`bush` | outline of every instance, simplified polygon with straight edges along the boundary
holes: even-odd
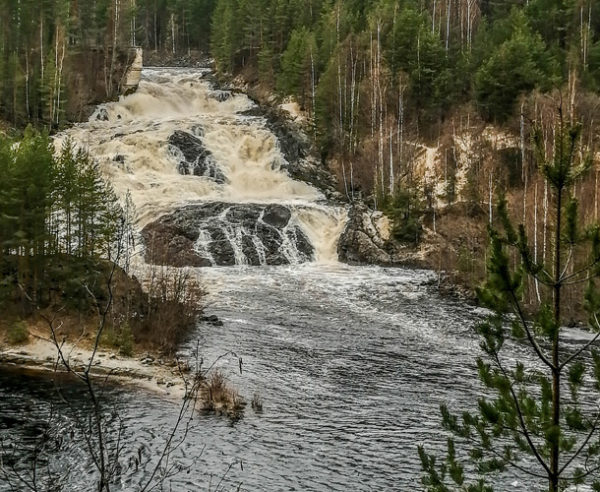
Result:
[[[106,328],[103,334],[103,343],[111,347],[118,349],[121,356],[132,357],[134,350],[134,336],[128,323],[124,323],[117,328],[113,326]]]
[[[391,217],[393,222],[392,235],[398,241],[406,243],[418,244],[420,240],[422,232],[422,214],[423,216],[422,204],[416,192],[403,189],[398,189],[395,194],[391,205],[386,211]]]
[[[133,355],[134,340],[130,325],[126,323],[120,327],[120,332],[118,338],[118,342],[119,352],[121,355],[129,357]]]
[[[149,306],[145,316],[145,322],[140,331],[136,333],[136,340],[143,340],[158,348],[167,354],[172,354],[185,339],[191,329],[195,327],[198,320],[203,311],[206,292],[193,276],[191,271],[186,269],[170,267],[157,267],[152,273],[148,287]]]
[[[213,411],[218,414],[223,413],[233,417],[239,416],[246,404],[244,400],[235,389],[230,386],[227,380],[221,371],[217,370],[205,381],[201,388],[200,397],[203,409],[207,411]]]
[[[25,343],[29,338],[29,334],[26,323],[23,321],[17,321],[10,326],[7,333],[7,337],[8,343],[13,345]]]

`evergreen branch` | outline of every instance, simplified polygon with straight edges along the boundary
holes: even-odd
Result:
[[[530,330],[528,325],[524,314],[516,296],[513,289],[510,292],[516,310],[520,320],[524,328],[529,342],[533,348],[537,355],[548,367],[554,371],[558,369],[554,365],[545,355],[542,351]]]
[[[538,461],[549,475],[551,474],[550,468],[545,462],[539,453],[535,444],[532,440],[529,432],[527,428],[517,395],[516,394],[512,383],[501,362],[497,353],[494,353],[493,356],[499,368],[507,381],[510,392],[513,399],[519,420],[520,425],[523,431],[524,435],[531,450]]]
[[[565,283],[567,281],[571,280],[571,279],[591,270],[594,267],[600,263],[600,256],[598,256],[590,263],[584,267],[583,267],[577,271],[561,279],[561,283]]]
[[[530,275],[533,279],[546,286],[550,287],[554,286],[554,281],[549,272],[545,268],[541,267],[539,271],[545,275],[545,279],[540,276],[538,272],[527,270],[528,275]]]
[[[575,285],[580,284],[585,282],[589,282],[592,278],[591,274],[586,277],[569,281],[563,281],[562,280],[561,285]],[[579,272],[582,273],[584,272]]]
[[[572,260],[573,256],[573,249],[572,245],[569,249],[569,253],[562,272],[559,277],[559,281],[561,284],[563,280],[567,270]]]
[[[583,353],[587,349],[600,337],[600,331],[590,340],[573,354],[565,361],[559,366],[559,371],[561,370],[573,360]],[[593,317],[598,329],[600,330],[600,323],[598,319],[596,314],[594,312]]]
[[[593,468],[580,475],[572,477],[561,477],[561,480],[568,481],[577,481],[582,479],[600,470],[600,465],[598,465]]]
[[[600,422],[600,412],[598,412],[594,421],[591,429],[586,438],[583,442],[579,448],[563,466],[559,471],[559,477],[564,472],[573,461],[575,459],[579,456],[592,437],[596,431],[598,427],[598,423]]]

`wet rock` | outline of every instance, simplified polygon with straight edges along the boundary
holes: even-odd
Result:
[[[228,91],[220,90],[216,90],[210,93],[210,97],[220,102],[224,102],[228,100],[232,97],[232,93]]]
[[[98,121],[107,121],[109,120],[109,116],[107,110],[104,108],[102,108],[97,111],[95,119]]]
[[[146,226],[142,232],[146,247],[146,261],[177,266],[197,266],[246,264],[253,265],[279,265],[312,261],[314,254],[314,248],[300,227],[292,222],[292,211],[287,207],[279,205],[239,204],[216,202],[184,207]]]
[[[210,316],[205,316],[201,318],[201,320],[211,325],[216,326],[223,326],[223,322],[215,315],[208,315]]]
[[[288,223],[291,217],[291,213],[289,209],[283,206],[277,205],[271,205],[266,208],[264,212],[262,217],[262,221],[267,224],[276,227],[281,228],[285,227]]]
[[[125,157],[122,155],[116,155],[113,159],[113,161],[123,164],[125,161]]]
[[[211,262],[207,259],[200,256],[194,251],[194,243],[198,236],[193,231],[188,230],[171,221],[163,221],[159,220],[150,224],[143,229],[142,234],[146,247],[145,257],[147,262],[154,264],[167,264],[178,267],[188,266],[197,267],[210,266]]]
[[[168,139],[169,149],[172,155],[178,159],[177,169],[180,174],[187,175],[192,174],[196,176],[202,176],[210,178],[221,185],[227,181],[225,176],[208,149],[207,150],[199,137],[177,129]],[[198,135],[202,135],[202,129]]]

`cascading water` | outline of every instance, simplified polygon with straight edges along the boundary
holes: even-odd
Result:
[[[285,170],[287,164],[274,134],[269,130],[263,117],[252,115],[254,103],[244,95],[215,89],[207,79],[208,69],[161,69],[144,69],[141,83],[137,92],[116,102],[100,106],[87,123],[77,125],[58,138],[57,145],[66,137],[90,151],[119,194],[130,193],[139,218],[139,225],[146,243],[146,258],[152,261],[168,261],[190,266],[292,264],[310,261],[337,261],[336,242],[344,226],[347,214],[343,207],[329,206],[320,191],[308,184],[292,179]]]

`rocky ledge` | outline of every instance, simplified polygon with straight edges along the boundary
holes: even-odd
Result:
[[[199,267],[206,266],[245,264],[252,265],[279,265],[311,261],[314,256],[314,248],[300,227],[294,222],[292,209],[281,205],[239,204],[216,202],[186,206],[147,225],[141,232],[146,246],[145,259],[149,263]]]
[[[396,259],[393,251],[390,247],[390,226],[388,218],[380,212],[371,211],[363,202],[355,202],[349,211],[347,224],[338,242],[338,256],[341,261],[351,264],[368,264],[389,265],[394,264]]]

